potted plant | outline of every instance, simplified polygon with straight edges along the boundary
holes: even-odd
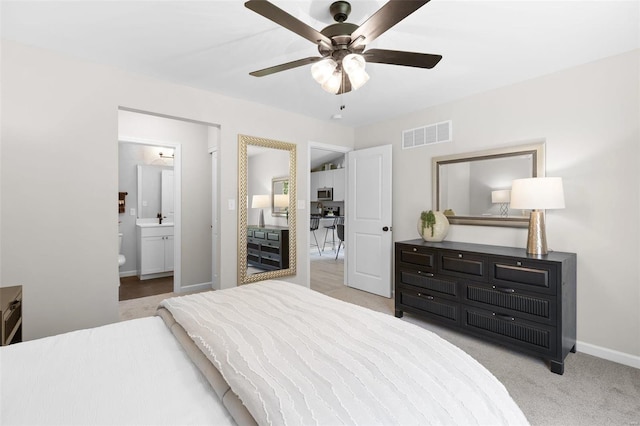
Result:
[[[445,215],[439,211],[427,210],[429,211],[422,211],[418,223],[418,231],[420,235],[425,241],[434,242],[441,242],[445,237],[449,228],[449,222]]]

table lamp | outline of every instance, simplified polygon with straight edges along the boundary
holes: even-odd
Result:
[[[509,206],[511,195],[511,190],[493,190],[491,194],[492,203],[496,204],[500,204],[500,213],[501,217],[507,217],[508,215]]]
[[[511,192],[511,208],[516,209],[532,209],[529,224],[527,246],[527,253],[534,255],[546,255],[548,252],[547,248],[545,224],[544,209],[561,209],[565,207],[562,179],[558,177],[541,177],[535,178],[517,179],[513,181]]]
[[[270,195],[254,195],[252,199],[252,203],[251,208],[260,208],[259,222],[258,226],[262,228],[265,226],[264,222],[264,218],[263,209],[269,207],[270,207]]]

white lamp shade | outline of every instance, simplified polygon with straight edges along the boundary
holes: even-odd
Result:
[[[363,56],[358,54],[349,54],[344,57],[342,63],[344,71],[347,73],[353,90],[356,90],[364,85],[370,78],[368,74],[365,70],[366,62]]]
[[[558,177],[535,178],[517,179],[513,181],[511,192],[511,208],[516,209],[534,209],[538,210],[549,209],[561,209],[565,207],[562,179]]]
[[[254,208],[265,208],[270,207],[270,196],[268,195],[254,195],[252,198],[252,203],[251,207]]]
[[[312,77],[320,84],[324,84],[332,75],[336,69],[338,65],[336,61],[331,58],[327,58],[313,64],[311,68]]]
[[[274,199],[274,206],[280,208],[285,208],[289,206],[289,195],[287,194],[275,194]]]
[[[509,203],[511,198],[511,190],[496,190],[491,192],[491,197],[492,203]]]
[[[338,93],[342,83],[342,71],[335,71],[328,80],[327,80],[322,84],[322,88],[326,91],[330,93],[334,94]]]

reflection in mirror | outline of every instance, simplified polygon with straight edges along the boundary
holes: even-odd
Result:
[[[239,283],[247,283],[296,274],[296,226],[295,214],[288,216],[288,211],[295,212],[296,198],[296,145],[262,138],[239,135],[239,212],[238,247]],[[263,224],[258,223],[262,212],[265,219]],[[266,203],[258,203],[262,198],[266,199]]]
[[[272,181],[271,204],[272,212],[272,216],[288,216],[289,198],[289,177],[273,178]]]
[[[439,157],[434,157],[432,162],[434,206],[436,210],[444,211],[450,223],[457,224],[528,227],[529,211],[509,209],[510,186],[514,179],[544,176],[544,143],[534,144]]]

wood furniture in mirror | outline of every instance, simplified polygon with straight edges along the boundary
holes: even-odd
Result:
[[[492,200],[492,192],[496,193],[510,190],[512,180],[522,178],[541,177],[545,176],[545,165],[544,142],[461,154],[436,157],[432,158],[433,209],[445,212],[450,223],[455,224],[520,227],[527,227],[529,222],[529,211],[509,209],[505,202],[496,202],[496,197]]]
[[[238,156],[239,160],[238,195],[238,282],[242,284],[292,275],[296,275],[296,217],[295,213],[296,199],[296,144],[243,135],[239,135]],[[272,201],[272,215],[265,213],[265,218],[271,217],[271,221],[265,220],[264,228],[279,231],[270,233],[289,240],[280,241],[278,255],[289,256],[285,259],[279,259],[278,264],[270,262],[269,268],[260,269],[255,261],[248,262],[248,256],[256,256],[255,247],[248,247],[249,244],[255,244],[254,234],[249,239],[249,234],[255,232],[257,222],[254,218],[258,213],[250,211],[251,199],[254,195],[264,195],[268,193]],[[280,210],[273,214],[277,196],[285,193],[288,197],[287,207],[281,207],[282,200],[280,196],[278,202]],[[278,189],[282,194],[275,194],[274,188]],[[285,190],[284,181],[288,182]],[[265,240],[266,247],[269,241]],[[287,246],[287,250],[281,249]]]

